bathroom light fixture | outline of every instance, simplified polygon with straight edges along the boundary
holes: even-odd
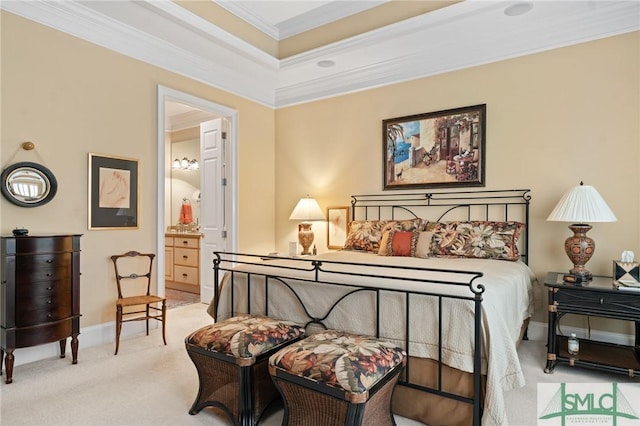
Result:
[[[183,157],[182,161],[177,158],[173,161],[172,166],[173,169],[194,170],[200,169],[199,168],[199,164],[197,160],[195,159],[189,160],[188,158],[184,157]]]
[[[584,266],[591,257],[595,249],[595,242],[585,234],[592,228],[587,222],[614,222],[618,220],[604,200],[593,186],[585,185],[581,181],[579,186],[575,186],[564,195],[550,214],[546,221],[559,221],[574,223],[568,227],[575,233],[565,240],[565,250],[574,267],[568,272],[577,282],[591,281],[592,275]]]

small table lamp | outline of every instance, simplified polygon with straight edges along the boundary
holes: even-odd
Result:
[[[298,239],[300,244],[303,248],[302,255],[307,255],[311,254],[309,248],[313,242],[314,238],[314,234],[312,230],[310,221],[319,220],[325,220],[325,216],[316,200],[307,195],[299,201],[290,216],[289,220],[298,220],[303,222],[298,227]]]
[[[590,281],[593,275],[584,267],[591,257],[595,249],[595,242],[585,235],[592,227],[585,222],[613,222],[618,220],[595,188],[580,182],[579,186],[574,187],[563,196],[549,216],[546,221],[552,221],[573,222],[569,227],[575,234],[565,240],[565,251],[574,266],[569,272],[577,282]]]

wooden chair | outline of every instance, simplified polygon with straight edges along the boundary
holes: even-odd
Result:
[[[165,329],[166,319],[166,298],[150,294],[152,265],[156,254],[140,253],[136,251],[130,251],[124,254],[111,256],[114,265],[118,294],[116,305],[116,341],[115,356],[118,352],[122,323],[133,321],[146,321],[146,334],[149,335],[149,320],[153,319],[162,322],[162,334],[164,345],[166,345]],[[123,267],[127,268],[143,269],[146,273],[133,272],[125,276],[119,271]],[[133,295],[133,288],[141,288],[146,278],[146,293]],[[124,311],[124,308],[145,306],[144,310]],[[127,291],[123,292],[123,285],[125,280],[129,281]],[[153,305],[161,302],[161,309]]]

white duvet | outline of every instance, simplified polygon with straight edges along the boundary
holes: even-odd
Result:
[[[424,277],[425,272],[405,269],[413,267],[482,272],[483,276],[473,282],[484,286],[483,301],[483,352],[482,369],[487,378],[484,412],[482,421],[484,425],[507,425],[503,392],[525,385],[516,349],[516,345],[523,323],[533,312],[533,284],[535,277],[528,267],[520,262],[481,259],[441,258],[385,257],[359,252],[341,251],[303,258],[344,262],[394,265],[402,268],[374,270],[373,274],[414,278]],[[310,318],[319,318],[327,327],[375,336],[378,323],[381,337],[396,342],[405,348],[406,302],[404,294],[384,291],[380,293],[380,319],[375,317],[376,292],[360,292],[347,296],[331,310],[334,302],[356,288],[300,281],[289,282],[306,307],[306,312],[291,291],[270,278],[268,303],[265,307],[265,282],[256,274],[251,277],[251,312],[264,314],[266,308],[270,316],[306,323]],[[473,301],[443,298],[442,303],[442,362],[454,368],[469,372],[473,372]],[[410,331],[408,352],[411,356],[438,359],[438,297],[411,295],[409,305]],[[347,276],[322,272],[319,276],[320,281],[348,283],[358,286],[368,286],[474,297],[468,287],[418,282],[392,280],[388,278],[363,278],[358,273],[372,273],[367,268],[354,265],[323,264],[324,268],[333,271],[352,274]],[[309,268],[309,263],[283,259],[265,261],[258,265],[240,265],[236,269],[258,274],[285,275],[292,278],[313,280],[313,273],[306,270],[290,271],[279,267]],[[213,300],[208,312],[218,320],[231,316],[231,275],[226,273],[221,284],[220,302],[217,309]],[[233,297],[234,313],[249,311],[245,276],[235,273],[233,280],[235,289]],[[472,275],[454,275],[443,272],[428,272],[429,280],[468,282]]]

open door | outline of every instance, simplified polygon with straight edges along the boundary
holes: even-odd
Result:
[[[206,266],[201,271],[201,278],[200,295],[202,303],[207,303],[212,300],[215,290],[213,263],[213,251],[225,251],[227,238],[226,219],[228,196],[226,189],[226,162],[227,144],[226,119],[220,118],[200,123],[201,164],[201,180],[200,184],[201,194],[207,194],[201,201],[201,231],[203,235],[202,244],[200,252],[200,264]]]

